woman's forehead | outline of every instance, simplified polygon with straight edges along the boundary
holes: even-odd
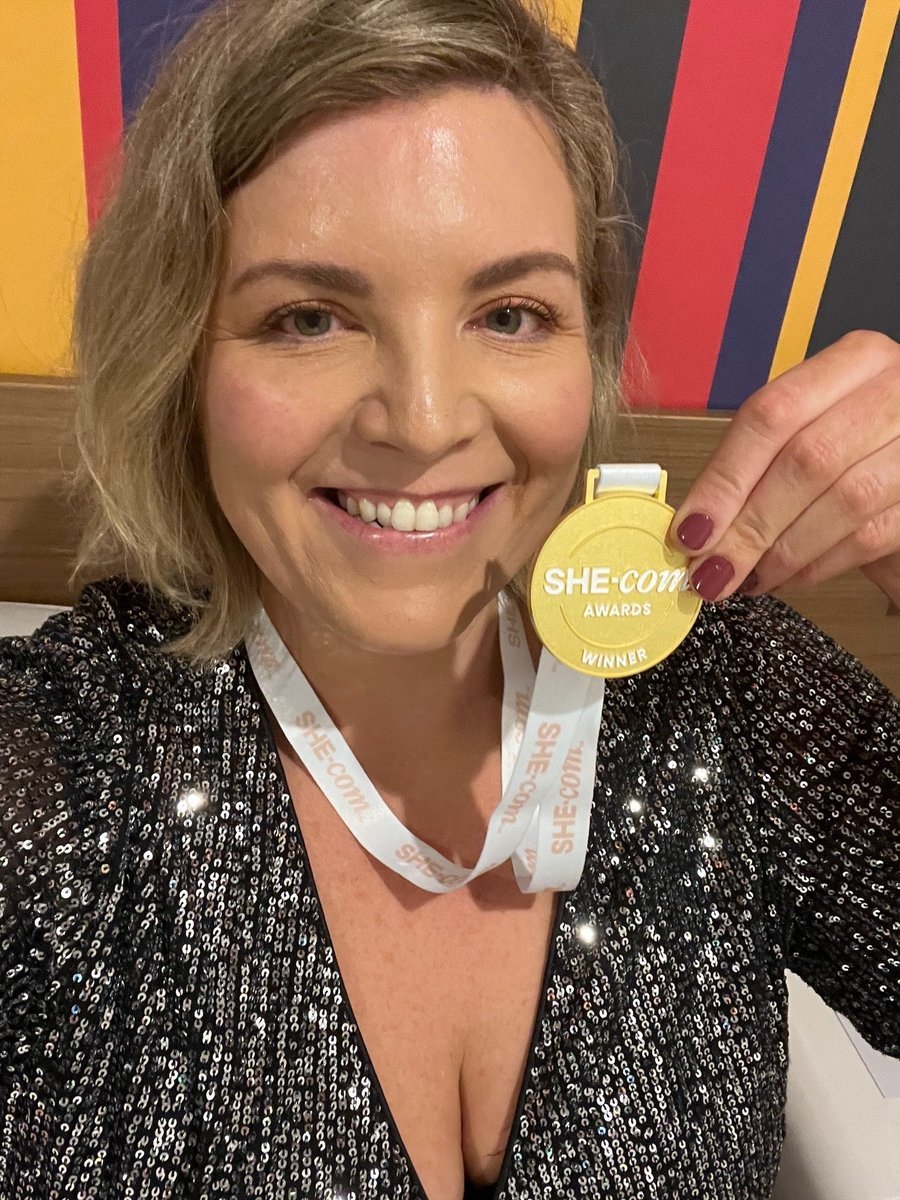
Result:
[[[459,88],[414,100],[389,102],[350,113],[288,141],[277,155],[228,200],[229,231],[235,252],[267,253],[276,249],[272,242],[303,240],[308,249],[338,239],[399,239],[407,246],[426,244],[445,235],[497,235],[498,223],[526,228],[529,237],[564,239],[571,247],[575,229],[574,198],[554,135],[539,115],[500,88],[487,91]]]

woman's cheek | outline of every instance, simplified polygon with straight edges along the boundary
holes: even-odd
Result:
[[[312,453],[327,433],[321,407],[311,403],[305,405],[299,392],[272,381],[221,370],[211,370],[208,376],[205,406],[205,435],[212,468],[218,463],[242,475],[290,474]]]
[[[552,406],[544,412],[535,446],[535,455],[540,454],[549,469],[564,469],[578,460],[588,432],[592,400],[589,380],[586,386],[573,386],[559,391]]]

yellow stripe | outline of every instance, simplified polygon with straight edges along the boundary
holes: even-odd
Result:
[[[836,119],[769,376],[773,379],[805,358],[875,101],[900,8],[900,0],[868,0],[862,18]]]
[[[545,0],[546,7],[549,15],[551,26],[557,30],[573,47],[576,45],[582,8],[582,0]]]
[[[75,259],[86,234],[86,208],[73,0],[0,0],[0,271],[0,373],[67,374],[71,369],[68,347],[70,333]]]

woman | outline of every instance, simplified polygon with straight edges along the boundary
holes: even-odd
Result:
[[[192,1197],[730,1196],[767,1196],[777,1171],[787,1059],[785,965],[797,970],[883,1050],[898,1054],[897,707],[883,686],[820,632],[769,596],[705,607],[687,640],[659,667],[607,685],[599,738],[592,824],[583,875],[573,891],[522,891],[508,860],[453,891],[428,892],[366,852],[313,779],[314,762],[342,762],[315,721],[290,738],[271,708],[258,605],[388,807],[417,837],[456,864],[473,866],[501,795],[503,679],[496,598],[507,585],[518,595],[531,558],[602,454],[615,396],[625,305],[613,136],[600,89],[570,51],[514,0],[253,0],[205,13],[162,72],[130,132],[121,184],[86,254],[77,304],[80,446],[95,505],[84,556],[124,558],[129,572],[86,587],[73,611],[2,647],[4,774],[2,1175],[9,1195]],[[756,567],[761,588],[804,570],[838,571],[869,518],[884,532],[870,569],[889,592],[897,570],[897,348],[876,335],[848,338],[752,400],[673,523],[721,581],[723,599]],[[848,523],[837,511],[847,479],[882,480],[881,506]],[[840,427],[841,458],[800,470]],[[536,663],[540,645],[522,610],[524,638]]]

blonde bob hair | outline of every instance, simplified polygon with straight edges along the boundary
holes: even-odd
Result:
[[[72,484],[86,521],[72,582],[115,569],[147,584],[192,615],[188,631],[165,647],[203,667],[227,655],[246,634],[257,600],[258,569],[220,511],[209,480],[198,422],[198,390],[206,324],[223,263],[225,202],[282,144],[325,121],[389,99],[406,99],[451,86],[500,87],[534,108],[556,133],[575,198],[583,305],[593,381],[593,414],[582,465],[601,460],[619,400],[619,374],[628,300],[628,272],[622,230],[625,209],[617,177],[617,147],[602,88],[548,18],[540,0],[228,0],[206,8],[169,56],[127,132],[118,186],[90,238],[79,272],[73,329],[79,464]],[[511,585],[522,596],[522,577]]]

